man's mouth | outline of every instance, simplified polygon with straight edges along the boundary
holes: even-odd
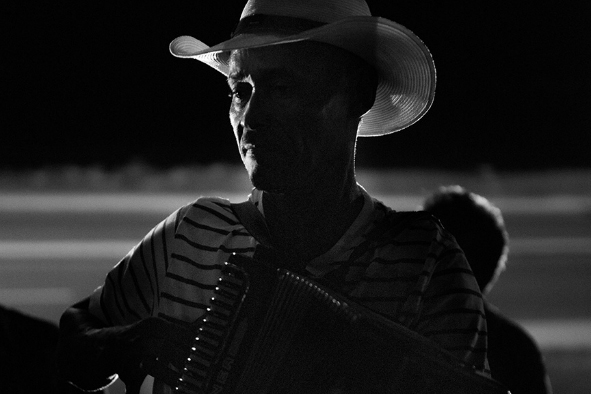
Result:
[[[257,149],[255,145],[250,143],[246,144],[243,144],[242,147],[242,151],[243,155],[254,155]]]
[[[250,157],[256,159],[257,162],[264,162],[269,163],[273,161],[280,160],[284,157],[286,157],[287,152],[286,152],[278,146],[267,142],[260,143],[252,142],[246,142],[241,145],[241,152],[244,157]]]

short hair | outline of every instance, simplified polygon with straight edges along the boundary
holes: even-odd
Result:
[[[442,187],[424,201],[423,209],[438,218],[444,227],[455,237],[457,242],[464,252],[482,292],[486,293],[491,289],[499,275],[504,270],[508,254],[509,239],[500,209],[496,207],[485,198],[477,194],[470,192],[458,185]]]

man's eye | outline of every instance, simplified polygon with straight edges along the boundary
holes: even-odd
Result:
[[[249,85],[245,84],[240,84],[235,87],[231,87],[228,96],[234,100],[240,101],[247,100],[249,97],[252,89]]]

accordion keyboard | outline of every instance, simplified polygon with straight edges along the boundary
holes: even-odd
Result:
[[[208,371],[216,362],[221,349],[229,338],[231,329],[237,316],[241,305],[249,286],[248,276],[244,269],[233,264],[226,262],[222,270],[210,302],[211,306],[207,309],[201,325],[197,332],[190,352],[175,388],[176,392],[189,394],[203,392],[208,378]]]

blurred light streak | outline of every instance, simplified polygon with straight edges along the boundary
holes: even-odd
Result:
[[[591,320],[583,319],[574,319],[572,320],[523,320],[519,322],[534,338],[539,345],[544,349],[569,349],[576,350],[591,349]]]
[[[200,196],[221,196],[233,202],[244,201],[248,195],[209,191],[202,193],[170,194],[128,193],[107,194],[93,193],[41,193],[37,194],[25,193],[10,193],[0,194],[0,211],[7,212],[55,213],[60,212],[112,212],[135,213],[170,213],[182,206],[195,200]]]
[[[0,288],[0,301],[4,304],[16,307],[27,305],[53,305],[72,304],[76,299],[73,289],[62,287],[58,287],[56,288]]]
[[[0,240],[0,259],[7,260],[40,259],[68,259],[72,258],[83,259],[91,259],[102,258],[110,260],[114,259],[118,260],[124,256],[137,244],[139,240],[52,240],[40,241],[18,240]],[[581,255],[591,255],[591,238],[581,237],[564,238],[560,237],[548,237],[546,238],[516,238],[510,240],[510,254],[515,255],[549,255],[558,254]]]
[[[551,195],[547,196],[522,196],[498,197],[490,196],[489,200],[500,209],[505,214],[511,214],[515,213],[532,215],[541,214],[579,214],[585,212],[591,212],[591,196],[563,195]],[[415,210],[419,209],[426,195],[373,195],[379,200],[385,203],[386,205],[398,210]]]
[[[576,214],[584,212],[591,212],[591,196],[559,195],[550,195],[548,196],[541,196],[491,197],[490,200],[505,213],[538,214],[546,213],[563,214]]]
[[[138,240],[70,240],[48,241],[14,241],[0,240],[0,259],[12,260],[29,259],[65,259],[74,258],[81,259],[85,258],[90,259],[102,258],[119,260],[129,252],[138,242]]]
[[[193,201],[200,196],[219,196],[228,199],[233,202],[239,202],[246,199],[248,193],[237,193],[206,190],[200,193],[159,194],[141,193],[116,193],[112,194],[88,193],[7,193],[0,194],[0,211],[9,212],[103,212],[152,213],[170,213],[181,206]],[[561,214],[579,214],[583,212],[591,212],[591,196],[577,195],[550,195],[548,196],[527,196],[497,197],[491,196],[490,200],[501,209],[503,213],[542,214],[554,213]],[[417,210],[424,199],[425,195],[409,195],[375,194],[377,199],[398,210]]]
[[[591,238],[585,237],[562,237],[526,238],[522,238],[510,239],[509,246],[511,255],[548,255],[557,254],[580,255],[591,255]]]

